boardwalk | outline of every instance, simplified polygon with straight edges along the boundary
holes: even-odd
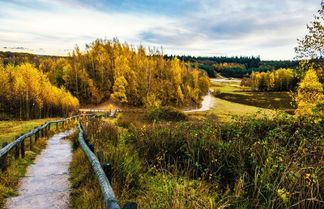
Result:
[[[73,133],[73,131],[71,130],[62,133],[56,134],[48,140],[47,148],[36,158],[35,163],[28,167],[26,175],[21,181],[19,185],[19,191],[18,189],[19,196],[7,199],[6,207],[9,209],[24,209],[28,208],[39,209],[51,208],[52,209],[61,209],[68,208],[70,188],[70,184],[68,180],[69,176],[69,165],[72,159],[71,143],[63,138]]]

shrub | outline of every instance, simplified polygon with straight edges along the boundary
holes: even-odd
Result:
[[[200,179],[219,186],[218,192],[223,199],[232,198],[230,203],[233,207],[252,208],[285,208],[296,204],[305,208],[319,208],[320,193],[319,188],[323,179],[320,170],[321,151],[320,146],[323,129],[323,125],[310,123],[301,124],[295,121],[292,116],[284,115],[278,115],[273,118],[238,118],[232,123],[216,124],[210,121],[196,122],[182,122],[175,124],[153,124],[141,129],[139,133],[133,135],[138,139],[133,141],[140,156],[146,163],[145,167],[154,167],[161,171],[167,171],[176,175],[184,176],[194,180]],[[305,198],[310,200],[304,202]]]
[[[187,120],[187,116],[182,112],[172,107],[166,106],[160,106],[162,107],[157,107],[149,109],[146,114],[145,117],[148,121],[176,121]]]

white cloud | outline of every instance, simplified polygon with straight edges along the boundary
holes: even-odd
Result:
[[[0,18],[0,45],[6,46],[21,45],[31,48],[44,48],[48,50],[48,53],[55,54],[65,54],[67,53],[63,50],[67,48],[72,49],[77,44],[82,47],[86,44],[93,41],[98,38],[103,38],[111,39],[116,37],[123,41],[139,43],[141,41],[137,38],[139,33],[155,25],[166,25],[173,20],[167,18],[150,16],[112,13],[110,14],[104,13],[91,8],[80,7],[74,8],[70,7],[66,9],[66,4],[54,2],[56,10],[50,11],[45,11],[29,9],[23,10],[7,10],[6,15],[11,18]]]
[[[260,55],[264,59],[290,59],[294,57],[293,47],[297,44],[296,39],[302,37],[306,32],[306,25],[312,18],[319,6],[317,0],[306,2],[302,0],[273,0],[269,1],[259,0],[182,0],[195,7],[195,11],[182,16],[166,15],[138,12],[124,12],[97,10],[101,5],[100,1],[80,0],[15,0],[3,2],[0,0],[0,47],[15,48],[21,46],[30,49],[35,53],[41,53],[61,55],[65,55],[68,49],[73,49],[76,44],[82,47],[98,38],[109,39],[116,37],[123,41],[136,45],[142,44],[148,47],[164,47],[164,52],[174,54],[189,54],[198,56],[241,55]]]

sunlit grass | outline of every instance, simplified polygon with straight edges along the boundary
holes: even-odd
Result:
[[[8,143],[14,140],[14,138],[18,135],[20,135],[32,130],[36,127],[41,125],[49,121],[57,120],[57,118],[48,118],[44,119],[40,119],[25,121],[0,121],[0,145],[4,142],[8,142]]]
[[[294,105],[293,100],[289,92],[259,92],[251,91],[251,89],[247,87],[242,87],[232,82],[226,82],[221,83],[215,83],[212,85],[212,89],[221,91],[217,96],[218,98],[232,102],[253,106],[264,108],[273,109],[278,109],[290,113],[294,112]]]
[[[257,113],[257,112],[261,112],[266,115],[271,116],[275,113],[275,111],[269,109],[256,107],[254,106],[241,104],[239,103],[232,102],[225,100],[219,98],[213,97],[213,107],[211,110],[202,112],[197,112],[189,113],[189,115],[194,116],[200,116],[204,115],[206,116],[211,115],[215,115],[220,119],[224,121],[230,121],[233,115],[244,116],[253,115]]]
[[[307,124],[301,124],[293,120],[293,116],[286,114],[277,114],[270,118],[266,114],[248,117],[233,117],[230,123],[211,120],[151,123],[146,122],[141,128],[131,125],[140,115],[123,116],[115,125],[97,120],[85,127],[86,132],[96,151],[104,151],[104,162],[110,162],[113,166],[112,179],[111,183],[118,202],[122,206],[129,201],[136,202],[140,208],[261,208],[287,208],[296,204],[301,208],[320,208],[320,171],[319,164],[320,154],[319,145],[322,129],[321,125]],[[73,188],[70,208],[103,208],[99,186],[89,166],[83,152],[75,145],[76,149],[70,169]],[[243,105],[219,99],[214,99],[223,107],[245,107]],[[243,109],[241,113],[253,113],[261,108],[251,107]],[[203,112],[199,113],[202,118],[213,113]],[[224,114],[226,109],[218,109],[219,116]],[[77,137],[75,133],[73,142],[77,145]],[[273,110],[269,110],[268,114],[272,114]],[[194,117],[200,117],[196,112]],[[231,115],[224,115],[227,119]],[[307,203],[302,201],[308,199]]]

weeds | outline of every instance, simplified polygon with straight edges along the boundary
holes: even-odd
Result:
[[[112,186],[121,205],[128,201],[138,202],[140,208],[290,208],[320,208],[323,203],[322,194],[320,190],[323,184],[323,151],[321,147],[323,143],[323,123],[298,123],[288,114],[278,114],[270,118],[265,116],[237,117],[230,123],[219,123],[214,120],[155,123],[147,124],[140,128],[134,126],[123,128],[101,121],[90,123],[86,130],[90,142],[95,144],[95,151],[103,150],[105,154],[105,161],[113,163]],[[80,177],[76,176],[72,178],[80,188],[88,188],[87,185],[81,185]],[[98,197],[90,193],[83,201]],[[81,190],[75,195],[79,199],[82,195]],[[79,171],[89,170],[79,166]],[[86,174],[77,174],[81,176]]]

